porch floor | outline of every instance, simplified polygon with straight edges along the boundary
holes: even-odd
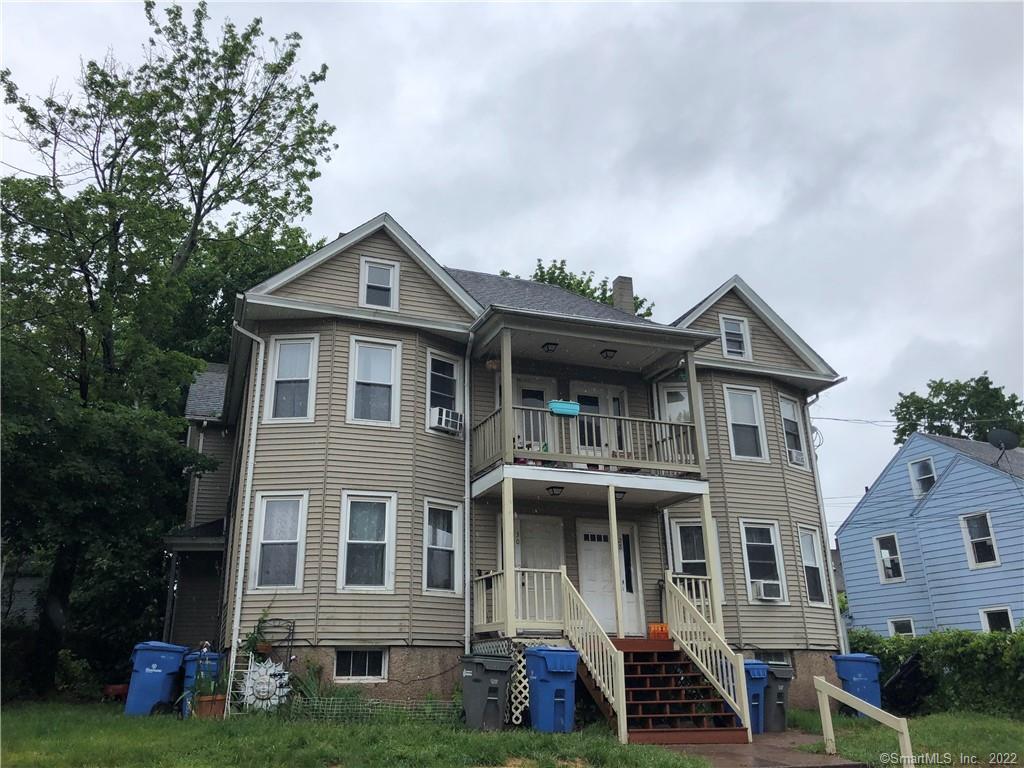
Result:
[[[866,768],[863,764],[852,762],[840,756],[810,753],[798,750],[799,746],[820,742],[822,737],[795,731],[787,731],[782,733],[770,733],[755,735],[752,743],[724,744],[691,744],[665,746],[670,750],[701,757],[708,761],[713,768]]]

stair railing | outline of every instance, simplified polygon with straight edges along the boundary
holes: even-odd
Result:
[[[563,616],[565,636],[577,651],[598,687],[616,714],[617,734],[620,743],[627,744],[628,737],[626,709],[624,653],[616,648],[568,577],[565,566],[561,566],[561,577]]]
[[[742,655],[733,651],[722,637],[673,581],[672,572],[667,570],[665,578],[667,620],[670,636],[707,678],[740,720],[747,732],[748,741],[752,740],[748,708],[744,664]]]

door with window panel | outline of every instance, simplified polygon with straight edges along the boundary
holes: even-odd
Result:
[[[515,425],[516,429],[516,447],[523,450],[538,451],[553,451],[550,414],[547,408],[548,401],[553,398],[555,390],[554,385],[545,380],[519,379],[517,383],[517,402],[523,408],[516,411]]]

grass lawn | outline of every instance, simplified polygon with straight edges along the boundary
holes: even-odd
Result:
[[[1024,722],[974,713],[944,713],[911,718],[909,722],[912,747],[915,755],[940,755],[939,759],[931,764],[989,766],[992,753],[1016,753],[1016,765],[1024,764]],[[898,766],[898,742],[896,732],[868,718],[835,716],[833,720],[838,752],[846,758],[873,766]],[[820,718],[816,711],[790,709],[788,725],[810,733],[822,734]],[[823,741],[807,749],[824,753]],[[947,754],[951,756],[948,763],[941,758]],[[961,759],[961,755],[974,756],[969,758]],[[894,753],[897,760],[888,759]]]
[[[606,727],[596,726],[575,734],[545,735],[521,729],[502,733],[479,733],[459,727],[406,721],[389,721],[376,724],[328,724],[263,716],[236,717],[228,721],[183,721],[170,717],[128,718],[121,715],[121,707],[112,705],[79,705],[50,703],[5,706],[2,715],[0,757],[3,767],[42,766],[49,768],[116,766],[147,768],[214,768],[276,766],[292,768],[361,768],[365,766],[515,766],[519,768],[544,768],[594,766],[660,768],[706,768],[704,761],[652,746],[620,746]]]

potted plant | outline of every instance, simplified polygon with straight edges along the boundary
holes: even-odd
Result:
[[[191,710],[193,716],[202,719],[214,719],[222,717],[224,713],[227,699],[227,680],[223,672],[217,676],[208,675],[201,670],[196,678]]]
[[[246,635],[245,639],[242,645],[242,650],[247,653],[258,654],[268,658],[272,651],[273,645],[265,638],[265,628],[268,615],[268,609],[264,609],[261,613],[252,631]]]

